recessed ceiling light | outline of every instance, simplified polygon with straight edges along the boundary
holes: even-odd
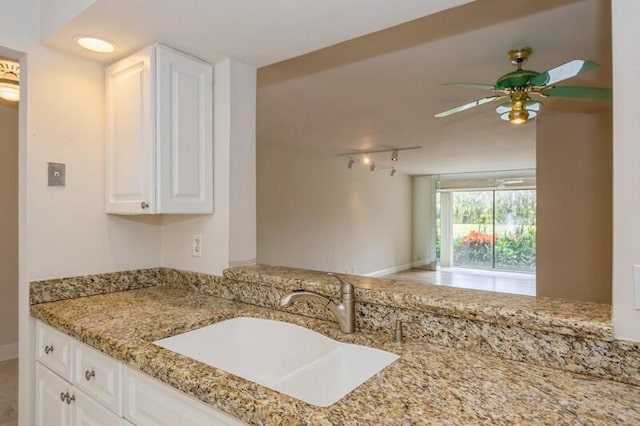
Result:
[[[112,43],[102,39],[90,36],[76,36],[76,42],[82,47],[88,50],[98,53],[111,53],[115,51],[115,47]]]

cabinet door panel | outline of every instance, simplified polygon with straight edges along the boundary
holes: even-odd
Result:
[[[234,426],[245,425],[241,421],[193,399],[153,379],[124,366],[123,370],[124,384],[124,417],[135,424],[149,426],[171,426],[175,425],[186,426],[216,425],[221,426]]]
[[[71,404],[72,408],[71,413],[71,426],[121,426],[121,418],[114,414],[98,403],[86,394],[75,387],[72,392],[75,399]]]
[[[155,209],[154,178],[155,169],[154,154],[154,132],[152,120],[154,110],[152,73],[153,49],[148,49],[121,61],[107,68],[106,75],[106,212],[111,213],[136,214],[153,213]],[[148,203],[148,208],[143,208],[143,203]]]
[[[212,69],[210,65],[158,45],[157,50],[157,100],[158,116],[157,120],[158,156],[159,171],[157,195],[161,213],[213,213],[212,192]]]
[[[73,391],[71,385],[51,371],[36,361],[36,400],[35,402],[36,426],[68,426],[70,419],[70,406],[61,398],[61,394],[64,395]]]

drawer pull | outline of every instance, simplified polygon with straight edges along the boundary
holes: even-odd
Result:
[[[92,377],[95,377],[95,372],[94,370],[88,371],[90,370],[86,370],[85,373],[85,377],[87,381],[90,381]]]
[[[60,398],[63,402],[65,401],[67,396],[68,396],[68,393],[61,392],[60,394]]]
[[[53,345],[49,346],[50,345],[45,345],[44,350],[46,355],[47,354],[48,354],[54,351],[54,349]]]
[[[66,396],[66,401],[69,406],[73,400],[74,402],[76,399],[75,395],[69,395],[69,393],[67,393]]]

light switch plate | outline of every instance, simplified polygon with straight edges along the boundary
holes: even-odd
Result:
[[[66,165],[63,163],[56,163],[48,162],[48,186],[51,187],[61,186],[64,187],[65,185],[66,169]]]
[[[635,300],[635,308],[636,310],[640,310],[640,265],[633,265],[634,284]]]

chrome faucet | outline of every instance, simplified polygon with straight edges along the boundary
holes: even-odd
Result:
[[[339,325],[341,332],[346,333],[354,333],[355,329],[355,308],[354,289],[353,285],[339,276],[332,273],[327,274],[337,279],[341,284],[341,301],[338,305],[330,299],[320,294],[314,292],[303,290],[296,290],[287,294],[281,298],[279,305],[282,307],[287,307],[298,301],[311,301],[323,304],[335,317]]]

